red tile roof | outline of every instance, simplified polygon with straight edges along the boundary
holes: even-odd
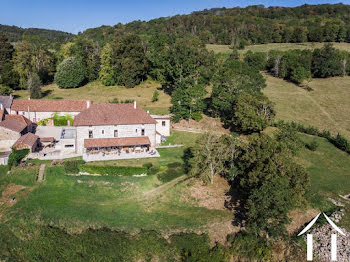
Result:
[[[21,122],[27,125],[28,126],[30,126],[32,123],[32,121],[25,117],[21,115],[5,115],[5,120],[12,120],[10,119],[15,120]]]
[[[138,107],[134,108],[134,104],[94,104],[88,109],[82,112],[75,117],[74,122],[74,126],[89,126],[112,125],[117,125],[140,124],[156,124],[156,120],[155,120],[148,114],[142,109]]]
[[[0,127],[4,127],[4,128],[12,130],[19,133],[32,124],[32,123],[30,120],[23,116],[19,115],[5,115],[5,121],[4,119],[1,123],[0,121]]]
[[[34,99],[28,100],[19,100],[15,99],[12,104],[11,110],[18,111],[23,111],[27,112],[29,107],[29,112],[81,112],[88,108],[88,103],[93,103],[88,100],[32,100]]]
[[[126,146],[147,145],[151,145],[150,141],[148,137],[126,137],[124,138],[111,138],[91,139],[85,139],[84,142],[84,146],[85,148],[98,147],[107,147],[114,146],[112,147],[121,146]]]
[[[32,146],[36,143],[39,138],[39,137],[31,133],[28,133],[22,136],[17,140],[13,146],[13,148],[18,149],[28,148],[32,148]]]

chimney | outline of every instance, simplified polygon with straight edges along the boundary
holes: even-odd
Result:
[[[31,100],[30,96],[29,98],[28,96],[28,100]]]
[[[90,108],[91,102],[90,100],[85,101],[87,102],[87,108]]]
[[[0,104],[0,109],[3,110],[3,104]]]
[[[134,109],[136,109],[136,107],[137,103],[136,105],[136,99],[134,102]]]
[[[13,97],[11,93],[10,95],[10,99],[14,98]]]
[[[148,109],[147,112],[148,115],[150,113]]]

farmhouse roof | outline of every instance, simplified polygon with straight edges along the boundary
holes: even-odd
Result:
[[[33,123],[30,120],[23,116],[19,115],[5,115],[5,120],[1,122],[0,123],[0,127],[3,127],[19,133],[21,132],[27,127]]]
[[[25,148],[27,146],[31,148],[37,141],[39,138],[39,137],[31,133],[28,133],[22,136],[17,140],[13,146],[15,149],[18,148]]]
[[[23,123],[27,125],[25,126],[28,126],[32,124],[32,121],[25,117],[21,115],[5,115],[5,120],[15,120]]]
[[[87,100],[36,100],[32,99],[28,100],[17,100],[16,98],[13,102],[11,109],[15,111],[20,111],[41,112],[81,112],[90,107],[91,101]]]
[[[117,125],[140,124],[156,124],[156,121],[148,114],[144,110],[133,104],[95,104],[90,106],[91,107],[77,115],[74,120],[74,126],[90,126],[113,125]]]
[[[4,108],[10,108],[11,106],[13,101],[13,97],[11,96],[0,96],[0,104],[3,104]]]
[[[127,146],[146,145],[150,145],[150,141],[148,137],[126,137],[124,138],[111,138],[91,139],[85,139],[84,142],[84,147],[86,148],[99,147],[107,147],[114,146],[112,147],[121,146]]]
[[[152,118],[157,119],[171,119],[171,115],[151,115]]]

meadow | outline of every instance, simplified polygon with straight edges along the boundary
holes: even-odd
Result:
[[[317,127],[321,130],[328,130],[335,134],[339,133],[350,139],[350,103],[350,93],[349,85],[350,77],[337,77],[325,79],[314,79],[307,85],[311,88],[311,92],[292,83],[284,81],[283,79],[273,77],[265,73],[267,86],[263,91],[275,105],[277,120],[294,121],[299,122],[307,126],[310,125]]]
[[[307,42],[305,43],[273,43],[265,44],[251,45],[247,46],[243,49],[238,51],[241,55],[247,52],[247,51],[258,52],[267,52],[271,50],[276,50],[285,51],[293,49],[298,49],[302,50],[307,49],[311,50],[317,48],[321,48],[324,44],[325,43]],[[233,51],[231,50],[229,45],[223,45],[207,44],[206,46],[208,50],[212,51],[215,53],[224,53],[229,54]],[[335,42],[331,44],[333,44],[335,48],[337,48],[344,51],[350,51],[350,43],[339,43]]]

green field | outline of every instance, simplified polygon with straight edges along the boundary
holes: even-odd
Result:
[[[299,122],[305,125],[317,126],[321,130],[327,130],[331,131],[335,134],[338,132],[350,139],[350,89],[349,85],[350,77],[339,77],[324,79],[314,79],[309,84],[313,91],[308,91],[292,83],[287,82],[282,79],[273,77],[265,73],[267,88],[263,91],[275,105],[277,114],[276,118],[288,121],[294,121]]]
[[[307,43],[274,43],[264,44],[252,45],[246,46],[243,50],[239,50],[239,54],[243,54],[250,50],[250,51],[257,52],[267,52],[271,50],[276,50],[285,51],[293,49],[311,49],[320,48],[325,44],[323,43],[316,43],[311,42]],[[229,45],[220,45],[208,44],[207,46],[206,44],[207,49],[212,51],[215,53],[224,53],[228,54],[232,52],[232,50]],[[338,48],[338,49],[346,51],[350,51],[350,43],[333,43],[334,47]]]
[[[45,95],[44,99],[89,99],[96,103],[107,103],[116,98],[120,101],[127,100],[136,100],[139,105],[146,110],[150,110],[151,113],[156,114],[167,114],[170,106],[170,96],[166,94],[161,90],[158,90],[159,94],[159,101],[153,103],[152,100],[153,92],[160,88],[160,84],[153,81],[146,81],[136,87],[128,89],[121,86],[103,86],[99,81],[95,81],[87,84],[87,85],[77,88],[67,89],[61,89],[55,84],[48,85],[44,86],[42,90]],[[13,93],[14,97],[25,99],[29,97],[29,93],[28,90],[18,90]]]
[[[336,148],[325,139],[306,135],[300,135],[302,141],[309,143],[315,139],[319,145],[316,151],[311,151],[305,148],[298,153],[298,162],[307,168],[307,170],[310,176],[311,185],[307,197],[313,207],[318,209],[323,212],[324,212],[335,206],[329,201],[329,197],[340,201],[346,204],[346,212],[344,218],[341,222],[349,231],[350,227],[350,201],[346,201],[338,196],[343,195],[350,194],[350,155]]]

